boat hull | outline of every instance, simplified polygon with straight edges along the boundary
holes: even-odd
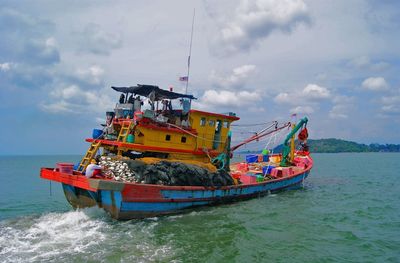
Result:
[[[80,208],[97,206],[102,208],[108,212],[114,219],[126,220],[138,218],[152,217],[162,215],[173,214],[196,207],[215,205],[249,199],[266,195],[272,192],[294,188],[300,186],[308,176],[312,167],[312,160],[308,155],[306,158],[306,166],[302,168],[298,168],[295,173],[275,179],[257,183],[226,186],[218,188],[214,187],[192,186],[172,186],[130,183],[101,179],[95,179],[87,178],[77,171],[72,174],[65,174],[51,168],[42,168],[41,173],[42,178],[62,183],[63,188],[67,201],[75,208]]]
[[[233,202],[263,196],[277,191],[294,188],[300,186],[308,175],[309,171],[303,173],[293,177],[253,184],[224,187],[219,189],[199,187],[165,187],[153,185],[133,184],[126,184],[120,183],[104,185],[100,181],[98,185],[101,189],[94,191],[89,190],[63,183],[63,189],[68,202],[75,208],[80,208],[98,206],[106,210],[113,218],[123,220],[150,217],[162,215],[179,213],[183,210],[201,206],[207,206]]]

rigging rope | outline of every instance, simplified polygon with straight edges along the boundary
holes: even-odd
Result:
[[[271,123],[275,123],[277,121],[272,121],[264,123],[250,124],[233,124],[230,126],[237,127],[246,127],[257,126],[266,125]]]
[[[231,148],[231,151],[235,151],[238,148],[255,140],[259,140],[260,138],[264,137],[273,133],[281,130],[287,127],[290,127],[290,122],[289,122],[285,124],[280,127],[278,127],[278,122],[275,121],[274,124],[268,127],[263,129],[257,134],[247,139],[235,146]],[[274,125],[275,129],[270,131],[267,131],[273,127]]]
[[[265,147],[266,150],[270,143],[272,138],[273,138],[273,144],[274,146],[277,140],[280,141],[284,134],[285,133],[278,132],[276,133],[275,133],[271,136],[269,141]],[[271,168],[271,163],[269,160],[267,164],[267,169],[266,169],[264,174],[263,175],[264,177],[268,176],[267,172],[268,172],[270,166]],[[270,154],[273,155],[274,153],[274,148],[276,147],[271,147],[270,146],[271,150]]]
[[[287,127],[290,127],[291,123],[289,122],[288,122],[283,125],[279,127],[279,123],[276,121],[270,121],[272,122],[267,122],[268,124],[272,124],[267,127],[262,129],[254,135],[243,141],[235,146],[234,146],[230,149],[231,153],[240,147],[249,143],[256,140],[259,142],[264,140],[259,140],[262,138],[266,137],[266,136],[282,130]],[[218,140],[212,140],[201,137],[186,130],[179,126],[173,124],[167,123],[168,126],[171,127],[178,129],[189,135],[204,141],[209,141],[221,143],[224,143],[224,141]],[[274,128],[273,131],[269,129]],[[206,151],[207,155],[210,155],[207,153]]]

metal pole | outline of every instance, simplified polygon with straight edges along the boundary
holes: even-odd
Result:
[[[192,44],[193,34],[194,26],[195,14],[195,10],[194,8],[192,23],[191,35],[190,42],[189,50],[188,63],[187,78],[186,85],[185,94],[187,94],[189,81],[190,69],[190,64],[191,56]]]

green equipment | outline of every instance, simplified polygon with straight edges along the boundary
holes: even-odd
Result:
[[[289,142],[290,140],[294,140],[294,137],[293,137],[300,128],[307,124],[309,118],[305,117],[302,119],[301,119],[297,125],[293,127],[292,131],[288,134],[283,144],[282,156],[282,160],[281,161],[280,166],[285,167],[289,166],[291,165],[290,154],[292,151],[291,152],[291,147],[289,146]]]

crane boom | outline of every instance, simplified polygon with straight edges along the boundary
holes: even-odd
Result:
[[[289,142],[291,139],[303,125],[307,124],[309,118],[305,117],[304,118],[299,121],[299,122],[292,130],[287,136],[283,144],[282,159],[280,165],[283,166],[289,166],[290,164],[289,156],[290,152]]]

